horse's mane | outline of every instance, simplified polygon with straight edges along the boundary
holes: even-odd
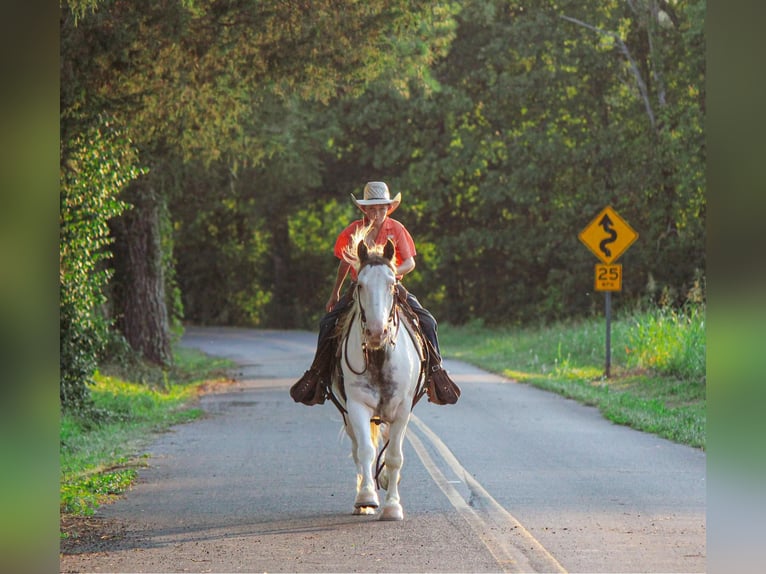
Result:
[[[346,332],[347,332],[354,317],[354,312],[348,310],[341,315],[340,320],[336,322],[335,328],[333,332],[333,336],[341,341]]]
[[[349,242],[342,251],[342,256],[344,261],[352,266],[357,273],[358,273],[362,265],[357,252],[357,246],[361,240],[362,242],[372,227],[372,222],[366,226],[359,226],[351,236]],[[369,265],[378,264],[385,264],[395,269],[392,263],[383,257],[383,253],[385,245],[376,245],[372,247],[368,246],[368,259],[365,264]]]
[[[342,252],[343,260],[352,266],[358,274],[362,265],[357,252],[357,247],[360,241],[364,241],[364,239],[372,227],[372,223],[366,226],[360,226],[351,236],[348,245],[345,246]],[[367,265],[385,265],[391,268],[395,272],[396,270],[393,262],[384,257],[383,253],[385,245],[376,245],[372,247],[368,246],[368,256],[364,264]],[[335,336],[340,338],[344,334],[353,318],[354,313],[346,312],[341,318],[336,325]]]
[[[371,229],[372,223],[365,226],[361,224],[352,234],[347,245],[343,249],[342,254],[343,260],[354,268],[354,270],[358,272],[361,265],[357,252],[357,247],[359,242],[364,240],[367,234]],[[373,249],[377,249],[376,245]]]

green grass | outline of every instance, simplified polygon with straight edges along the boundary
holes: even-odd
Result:
[[[682,444],[705,449],[706,443],[705,321],[703,308],[691,307],[683,311],[660,309],[632,313],[612,320],[610,378],[605,378],[605,321],[602,317],[535,328],[487,328],[479,323],[458,327],[447,325],[440,326],[440,343],[445,356],[459,359],[491,371],[599,408],[606,418],[614,422],[658,435]]]
[[[141,451],[152,435],[173,425],[198,418],[202,410],[193,407],[199,387],[210,379],[220,378],[229,364],[221,360],[213,360],[194,350],[180,348],[175,351],[175,367],[163,370],[144,365],[108,365],[95,375],[90,389],[95,409],[87,417],[68,414],[62,415],[60,423],[60,511],[65,514],[92,515],[97,507],[125,491],[136,477],[138,468],[146,463]]]

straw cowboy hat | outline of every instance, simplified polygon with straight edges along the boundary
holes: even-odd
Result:
[[[401,201],[401,192],[391,199],[388,186],[383,182],[368,182],[364,188],[364,199],[357,200],[353,194],[351,194],[352,201],[360,210],[364,211],[364,207],[372,205],[389,205],[387,212],[389,216],[398,207]]]

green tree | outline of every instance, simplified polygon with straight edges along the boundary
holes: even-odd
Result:
[[[313,327],[327,297],[326,289],[320,288],[334,272],[335,264],[331,255],[332,239],[354,214],[349,208],[348,191],[358,191],[359,179],[339,181],[330,160],[336,152],[332,141],[339,135],[344,114],[341,107],[293,97],[264,97],[245,132],[258,134],[265,143],[258,161],[220,163],[213,168],[217,174],[205,192],[204,173],[195,172],[196,183],[189,183],[196,199],[192,207],[188,191],[174,199],[172,210],[176,221],[179,274],[187,317],[191,320],[288,327],[292,326]],[[434,4],[434,14],[418,21],[418,30],[391,47],[399,54],[396,70],[383,69],[382,76],[394,91],[406,93],[412,76],[418,84],[427,86],[429,79],[422,67],[447,45],[450,35],[449,10],[438,10]],[[213,254],[209,264],[214,277],[226,276],[226,281],[205,281],[204,264],[197,255],[202,252]],[[347,96],[332,101],[351,101],[355,97]]]
[[[347,171],[385,179],[408,197],[397,215],[408,223],[425,252],[419,258],[425,299],[440,319],[461,322],[473,317],[504,323],[566,317],[600,308],[591,291],[594,259],[577,239],[577,234],[601,208],[610,203],[640,232],[641,238],[626,255],[625,299],[639,300],[644,294],[650,277],[681,295],[693,284],[704,264],[704,144],[702,137],[704,58],[701,38],[704,2],[665,4],[611,2],[540,2],[531,7],[525,3],[492,1],[464,2],[449,54],[432,71],[441,89],[405,98],[380,84],[344,108],[343,136],[337,137],[338,161]],[[666,18],[660,15],[662,5],[674,12]]]
[[[164,0],[159,2],[65,2],[61,12],[62,133],[79,132],[73,109],[87,115],[109,111],[129,132],[151,172],[133,183],[125,198],[135,207],[130,216],[117,223],[116,276],[121,284],[122,301],[119,311],[130,344],[154,362],[168,362],[169,314],[161,311],[166,300],[161,245],[168,243],[155,235],[168,226],[162,220],[170,191],[166,168],[180,161],[206,164],[220,160],[227,164],[257,166],[268,153],[272,135],[261,127],[270,123],[265,113],[273,99],[325,102],[336,96],[359,94],[367,83],[389,68],[417,71],[428,63],[429,49],[412,50],[414,39],[427,49],[429,37],[418,28],[419,21],[432,21],[439,8],[432,2],[408,0],[339,4],[332,0],[292,3],[277,1]]]
[[[60,186],[60,260],[59,283],[60,307],[60,397],[62,408],[69,410],[87,409],[89,405],[89,394],[87,386],[96,368],[99,355],[106,340],[109,324],[100,307],[106,303],[105,289],[111,273],[105,263],[110,256],[110,244],[109,221],[122,213],[128,205],[119,199],[119,194],[129,182],[141,175],[135,151],[127,138],[109,121],[105,120],[99,125],[94,125],[81,136],[62,142],[62,157],[66,157],[66,165],[61,165]]]

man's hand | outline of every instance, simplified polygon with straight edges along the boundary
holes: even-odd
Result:
[[[326,304],[326,312],[330,312],[338,302],[339,300],[339,293],[335,292],[334,292],[328,300]]]

